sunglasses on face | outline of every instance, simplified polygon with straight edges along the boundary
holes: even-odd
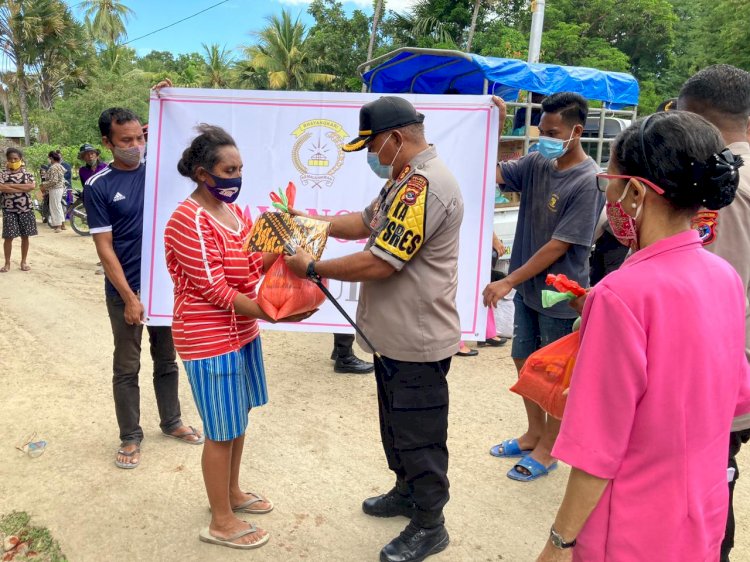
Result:
[[[604,173],[600,173],[596,175],[598,190],[603,193],[607,190],[610,180],[617,179],[626,180],[635,179],[649,187],[659,195],[662,195],[666,192],[661,188],[649,180],[638,176],[622,175],[616,175]]]

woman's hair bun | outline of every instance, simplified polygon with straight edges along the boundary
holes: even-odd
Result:
[[[718,210],[731,204],[734,200],[739,183],[739,168],[744,165],[743,159],[733,153],[726,147],[722,152],[713,154],[707,162],[693,164],[695,172],[694,178],[700,187],[703,197],[701,204],[709,210]]]

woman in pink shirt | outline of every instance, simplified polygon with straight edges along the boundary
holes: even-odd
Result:
[[[581,345],[562,425],[552,454],[573,467],[564,498],[539,561],[717,561],[727,513],[727,441],[733,416],[750,411],[750,370],[744,352],[744,295],[739,277],[728,263],[703,249],[697,232],[691,229],[690,218],[701,206],[716,210],[731,203],[737,190],[739,160],[726,150],[718,130],[697,115],[677,111],[655,114],[634,124],[616,139],[607,174],[599,174],[600,189],[606,192],[608,217],[616,237],[635,251],[619,270],[606,276],[589,294],[582,314]]]

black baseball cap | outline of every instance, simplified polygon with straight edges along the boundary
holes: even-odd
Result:
[[[363,149],[372,139],[376,135],[383,132],[423,122],[424,115],[417,112],[410,102],[402,98],[394,96],[385,96],[361,106],[359,117],[359,136],[342,146],[342,150],[346,152],[353,152]]]

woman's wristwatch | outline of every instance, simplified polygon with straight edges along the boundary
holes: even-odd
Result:
[[[550,530],[550,541],[555,548],[562,549],[567,549],[575,547],[577,540],[575,539],[570,542],[566,542],[560,534],[556,530],[553,525]]]

